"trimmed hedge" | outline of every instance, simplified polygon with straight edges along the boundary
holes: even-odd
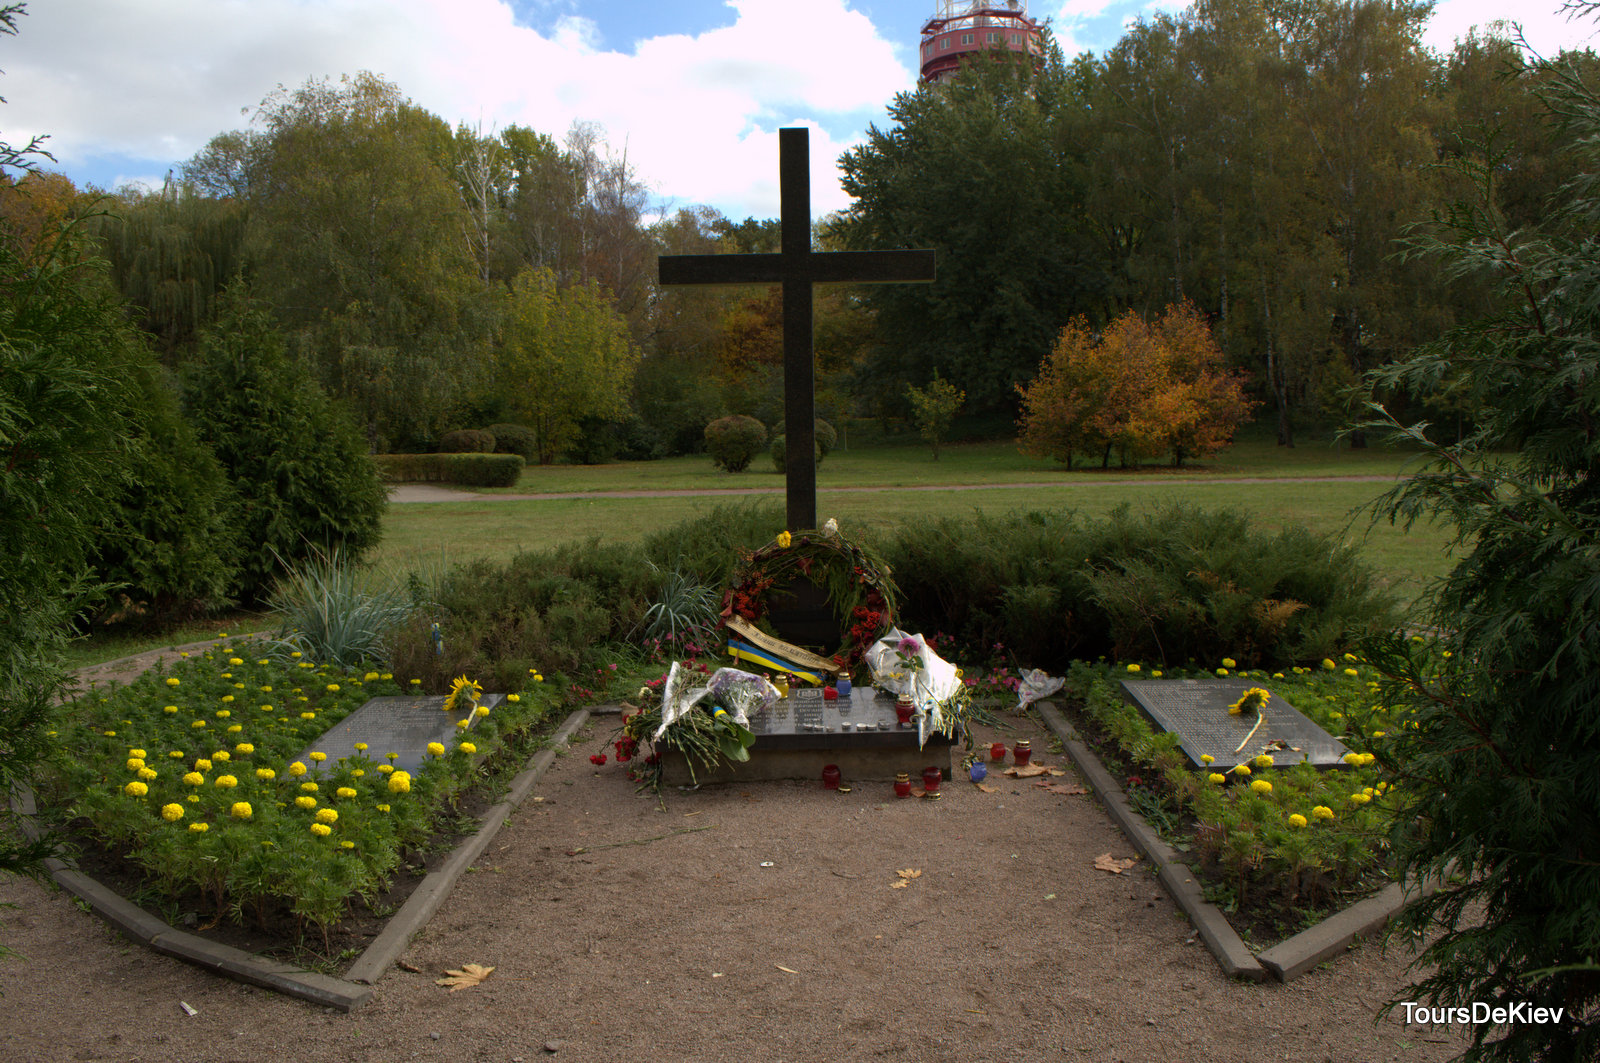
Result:
[[[439,453],[495,453],[497,444],[497,436],[491,431],[476,429],[461,429],[448,432],[441,437],[438,447]]]
[[[734,415],[713,420],[705,428],[706,449],[716,467],[734,473],[744,471],[766,443],[768,433],[759,420],[743,415]]]
[[[532,429],[524,426],[506,423],[491,424],[489,431],[495,436],[493,449],[495,453],[520,455],[527,463],[537,459],[537,437]]]
[[[777,435],[773,440],[770,449],[770,455],[775,471],[781,474],[786,472],[787,463],[786,452],[786,435]],[[820,440],[814,440],[813,453],[815,465],[821,466],[825,452],[821,445]]]
[[[814,421],[814,442],[822,457],[826,457],[835,447],[837,443],[837,431],[829,422],[817,417]],[[772,436],[777,437],[786,435],[786,421],[779,421],[772,431]]]
[[[514,454],[456,453],[433,454],[395,454],[374,456],[382,479],[388,483],[417,482],[435,482],[488,487],[508,487],[516,485],[525,465],[523,458]]]

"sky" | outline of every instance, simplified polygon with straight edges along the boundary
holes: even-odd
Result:
[[[869,126],[888,127],[887,104],[915,84],[920,28],[943,0],[404,0],[31,0],[16,37],[0,38],[0,140],[16,145],[44,133],[58,169],[79,184],[112,190],[129,183],[156,186],[218,133],[247,127],[258,104],[274,88],[369,70],[393,81],[408,98],[450,122],[490,131],[521,123],[560,140],[575,120],[599,123],[614,156],[623,153],[663,210],[705,203],[736,219],[777,216],[777,128],[794,124],[811,127],[812,211],[818,215],[848,206],[837,168],[838,155],[862,142]],[[1137,18],[1186,5],[1165,0],[1026,0],[1032,17],[1049,20],[1067,56],[1106,50]],[[1558,10],[1561,0],[1526,0],[1514,10],[1530,45],[1543,54],[1600,42],[1597,23],[1570,23]],[[1508,0],[1439,0],[1424,42],[1444,52],[1472,27],[1506,17]]]

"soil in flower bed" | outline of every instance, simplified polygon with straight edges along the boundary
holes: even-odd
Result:
[[[1279,894],[1260,896],[1260,889],[1238,904],[1231,881],[1196,860],[1187,861],[1209,900],[1225,912],[1229,922],[1242,939],[1258,950],[1268,948],[1388,886],[1390,879],[1380,872],[1369,873],[1353,888],[1329,891],[1321,903],[1314,904]],[[1167,786],[1156,772],[1133,761],[1117,742],[1083,711],[1081,702],[1063,698],[1055,701],[1086,745],[1131,796],[1137,787],[1154,794],[1165,794]],[[1187,853],[1199,821],[1186,810],[1173,816],[1171,831],[1145,817],[1146,822],[1181,853]]]

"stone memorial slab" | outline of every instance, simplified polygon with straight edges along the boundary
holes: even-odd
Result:
[[[1213,769],[1221,771],[1263,752],[1270,752],[1279,767],[1307,761],[1317,768],[1340,767],[1348,748],[1263,683],[1248,680],[1246,679],[1124,680],[1121,685],[1129,698],[1160,729],[1178,734],[1182,749],[1196,767],[1203,767],[1202,754],[1214,757]],[[1251,687],[1266,689],[1272,695],[1265,708],[1264,721],[1243,749],[1238,749],[1258,720],[1253,710],[1233,716],[1227,709]]]
[[[754,714],[749,721],[756,740],[750,751],[750,762],[725,765],[710,776],[700,775],[696,781],[726,782],[771,779],[816,779],[825,763],[840,766],[846,780],[891,780],[898,771],[916,775],[928,764],[950,765],[953,740],[935,732],[919,750],[917,724],[900,725],[897,721],[894,696],[868,687],[854,687],[851,694],[827,701],[820,687],[794,688],[768,712]],[[675,785],[690,782],[687,765],[677,753],[664,757],[664,781]]]
[[[366,755],[375,762],[385,763],[390,752],[399,754],[392,762],[399,769],[415,774],[426,760],[428,743],[438,742],[448,747],[464,733],[471,731],[477,720],[466,707],[444,712],[445,696],[400,696],[375,697],[310,744],[298,758],[314,771],[317,765],[309,758],[313,751],[322,751],[331,762],[355,754],[355,743],[366,742]],[[502,694],[490,694],[482,697],[479,703],[492,709],[504,701]],[[461,718],[469,720],[465,732],[456,725]]]

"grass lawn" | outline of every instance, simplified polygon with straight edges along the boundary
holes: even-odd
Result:
[[[1208,508],[1234,507],[1256,514],[1266,528],[1295,523],[1362,542],[1368,560],[1404,601],[1414,600],[1426,582],[1447,572],[1446,536],[1437,528],[1418,526],[1408,533],[1385,524],[1369,529],[1367,518],[1354,512],[1385,489],[1382,483],[1352,482],[1231,484],[1206,481],[1117,483],[1086,476],[1068,485],[1047,488],[997,487],[966,491],[893,490],[842,493],[819,487],[819,518],[836,517],[842,524],[859,529],[913,522],[940,514],[1066,508],[1097,518],[1123,502],[1140,509],[1178,501]],[[595,538],[601,541],[632,541],[728,501],[727,496],[484,501],[391,505],[378,563],[400,569],[420,564],[453,563],[479,558],[503,560],[522,550],[537,550],[565,541]]]

